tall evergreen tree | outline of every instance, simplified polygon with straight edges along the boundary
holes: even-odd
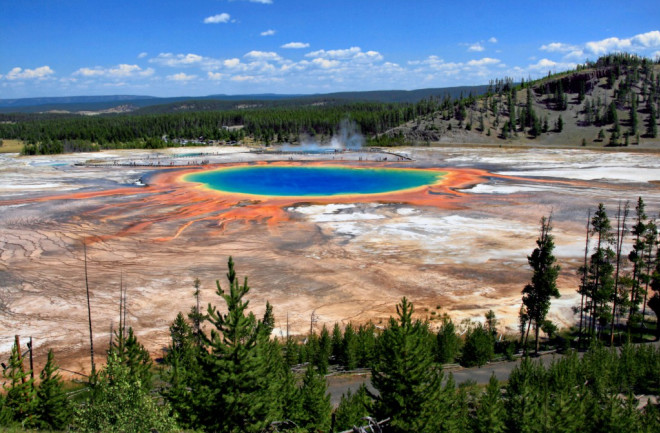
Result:
[[[152,362],[149,353],[137,339],[131,326],[126,332],[122,326],[115,334],[112,345],[109,350],[109,354],[111,353],[115,354],[120,362],[127,366],[132,377],[136,380],[140,380],[143,386],[150,387],[152,378]]]
[[[372,370],[372,384],[379,393],[375,398],[375,411],[379,419],[391,418],[390,428],[393,432],[425,431],[440,431],[439,427],[443,421],[444,410],[447,404],[441,385],[443,373],[435,364],[432,348],[429,344],[429,329],[426,323],[412,319],[413,305],[404,297],[397,307],[398,320],[390,318],[389,325],[378,338],[376,348],[376,356]]]
[[[613,277],[614,267],[613,262],[615,258],[615,254],[611,247],[613,241],[613,237],[611,224],[606,212],[604,205],[600,203],[591,221],[591,234],[595,237],[596,243],[596,248],[590,259],[588,273],[587,290],[589,294],[590,302],[589,308],[591,313],[591,321],[590,326],[592,335],[595,334],[596,325],[596,321],[599,320],[601,325],[607,323],[610,314],[607,304],[611,298],[613,289],[614,281]]]
[[[346,393],[341,396],[340,402],[335,412],[335,420],[334,431],[343,431],[351,429],[353,427],[363,425],[363,418],[371,415],[373,410],[372,408],[373,402],[368,393],[366,386],[364,384],[359,387],[355,393],[352,393],[350,389]]]
[[[36,420],[35,413],[37,403],[34,382],[30,375],[29,371],[25,371],[20,353],[16,344],[13,344],[8,364],[2,375],[4,379],[3,387],[5,392],[3,404],[0,408],[0,419],[8,423],[17,423],[28,427],[34,425]]]
[[[485,391],[479,399],[474,417],[473,431],[476,433],[501,433],[506,431],[505,409],[499,382],[493,374],[490,379]]]
[[[316,371],[312,365],[308,365],[304,376],[302,385],[300,389],[300,400],[301,408],[300,417],[297,421],[298,425],[310,432],[323,431],[328,431],[330,427],[332,407],[330,403],[330,397],[327,393],[327,385],[324,377]]]
[[[533,271],[531,283],[526,285],[522,292],[523,296],[522,301],[526,311],[527,330],[524,344],[526,348],[530,328],[533,323],[535,330],[535,351],[538,352],[539,344],[539,331],[546,317],[550,307],[551,298],[558,298],[560,295],[556,285],[556,281],[560,269],[553,254],[554,248],[554,238],[551,234],[552,226],[552,217],[542,217],[540,235],[536,242],[538,246],[528,258],[528,262]]]
[[[240,431],[247,432],[259,432],[271,422],[281,417],[273,407],[278,405],[278,399],[272,395],[271,382],[275,380],[276,370],[270,368],[259,346],[266,324],[247,311],[249,301],[243,299],[250,289],[246,277],[242,286],[237,279],[233,261],[230,256],[228,263],[228,271],[227,276],[229,289],[226,293],[217,281],[217,295],[223,299],[227,307],[227,313],[221,313],[209,303],[206,319],[212,326],[210,337],[204,336],[204,344],[208,348],[201,360],[203,371],[202,385],[206,392],[204,398],[207,403],[203,415],[203,422],[207,429],[220,432]]]
[[[637,204],[635,208],[636,214],[636,222],[632,230],[632,234],[634,237],[632,249],[628,256],[629,261],[632,262],[633,267],[631,277],[631,287],[629,304],[628,325],[629,331],[633,324],[637,319],[636,314],[638,314],[642,288],[644,269],[644,260],[645,242],[647,227],[647,216],[645,212],[645,204],[642,197],[638,197]]]
[[[63,389],[63,384],[60,376],[58,372],[59,368],[55,362],[53,351],[49,350],[46,364],[40,374],[40,382],[36,392],[36,398],[37,400],[35,413],[39,427],[45,429],[64,430],[72,419],[73,412],[72,407]]]
[[[481,366],[490,361],[494,354],[494,348],[495,340],[491,332],[485,328],[480,322],[477,325],[472,327],[467,331],[463,348],[460,360],[461,365],[468,367]]]
[[[343,356],[342,363],[347,370],[355,370],[358,366],[359,356],[358,352],[359,348],[359,343],[357,335],[352,324],[348,323],[344,330],[342,349]]]
[[[448,363],[452,363],[458,355],[460,349],[461,343],[460,337],[456,333],[455,327],[451,319],[446,318],[443,322],[436,336],[437,346],[437,361],[442,364]]]
[[[171,405],[173,410],[178,416],[178,423],[181,427],[193,429],[200,427],[199,420],[199,409],[204,406],[204,401],[200,400],[203,394],[199,389],[202,373],[199,361],[201,353],[198,343],[200,335],[188,324],[182,313],[179,313],[170,327],[171,342],[164,360],[167,367],[162,373],[162,378],[170,385],[163,389],[162,395]]]

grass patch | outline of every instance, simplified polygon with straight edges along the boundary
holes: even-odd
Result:
[[[2,139],[2,146],[0,146],[0,153],[19,153],[23,150],[24,143],[22,140],[6,139]]]

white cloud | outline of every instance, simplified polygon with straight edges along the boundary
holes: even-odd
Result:
[[[327,58],[344,59],[351,58],[360,53],[361,53],[361,49],[358,47],[351,47],[347,49],[329,50],[319,50],[312,52],[306,54],[306,57],[321,58]]]
[[[159,64],[163,66],[174,67],[179,67],[202,66],[208,68],[218,67],[218,61],[214,59],[191,53],[185,54],[161,53],[157,57],[150,59],[149,62]]]
[[[264,31],[259,34],[262,36],[271,36],[275,34],[277,32],[274,30],[271,29]]]
[[[309,43],[297,42],[291,42],[281,46],[281,48],[294,49],[298,49],[307,48],[311,45]]]
[[[485,48],[481,45],[482,44],[478,42],[473,44],[472,44],[468,47],[468,51],[479,52],[484,51]]]
[[[189,75],[182,72],[180,73],[179,73],[167,76],[167,79],[172,81],[185,82],[196,79],[198,77],[195,75]]]
[[[210,71],[207,73],[208,79],[213,80],[215,81],[220,80],[225,77],[225,74],[219,73],[215,73]]]
[[[336,60],[332,60],[321,58],[316,58],[312,60],[312,63],[324,69],[327,69],[334,68],[340,65],[340,61]]]
[[[498,40],[494,37],[492,37],[488,39],[489,44],[490,43],[494,43],[493,44],[498,42]]]
[[[249,0],[247,1],[254,3],[267,4],[271,4],[274,2],[271,0]]]
[[[146,52],[142,52],[138,54],[137,58],[142,59],[140,58],[144,58],[148,56],[148,53]]]
[[[555,71],[559,71],[575,69],[577,65],[575,63],[567,62],[557,62],[546,58],[542,58],[536,63],[528,66],[526,70],[537,72]]]
[[[281,58],[277,53],[273,52],[267,52],[255,50],[245,53],[244,57],[249,58],[261,60],[281,60]]]
[[[114,67],[106,68],[98,66],[92,68],[84,67],[79,69],[72,74],[75,76],[80,76],[88,78],[103,77],[116,79],[120,78],[143,77],[147,77],[153,75],[155,71],[151,68],[143,69],[137,65],[121,64]]]
[[[206,18],[202,21],[206,24],[210,24],[227,23],[229,22],[231,18],[229,14],[225,13],[220,13],[222,14],[217,14]]]
[[[579,48],[576,46],[559,42],[553,42],[540,47],[541,50],[551,52],[565,52],[574,51]]]
[[[240,81],[238,82],[247,81],[255,81],[256,78],[254,76],[240,75],[236,75],[238,76],[234,76],[230,79],[233,81]]]
[[[497,59],[485,57],[479,60],[472,60],[468,62],[467,61],[467,65],[472,66],[482,66],[498,64],[501,62],[499,59]]]
[[[562,53],[564,62],[558,63],[557,70],[561,70],[561,65],[566,65],[575,66],[574,61],[582,61],[589,55],[596,56],[600,56],[608,53],[620,51],[635,52],[642,54],[648,53],[649,50],[660,48],[660,31],[656,30],[635,35],[629,38],[625,38],[611,37],[596,41],[591,41],[578,45],[559,42],[552,42],[541,46],[540,50],[552,53]]]
[[[236,58],[234,58],[230,59],[224,60],[223,65],[228,68],[235,68],[239,66],[240,64],[240,59]]]
[[[638,44],[645,48],[651,48],[660,47],[660,31],[651,31],[643,34],[639,34],[633,37],[632,40],[633,44]]]
[[[7,80],[18,80],[31,79],[42,80],[47,78],[55,72],[47,65],[31,69],[23,69],[19,67],[16,67],[10,70],[4,77]]]
[[[354,59],[359,60],[363,60],[371,62],[379,61],[383,60],[383,57],[379,52],[375,51],[366,51],[368,52],[363,52],[357,53],[354,57]]]

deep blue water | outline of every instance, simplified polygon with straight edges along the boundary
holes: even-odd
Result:
[[[310,167],[288,166],[249,166],[226,168],[187,175],[185,181],[201,183],[212,189],[226,192],[268,196],[326,196],[383,193],[419,187],[435,183],[443,176],[442,172],[408,169],[332,167],[314,166]]]

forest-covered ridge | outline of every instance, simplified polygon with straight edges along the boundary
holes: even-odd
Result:
[[[301,136],[310,136],[321,142],[336,134],[345,119],[355,123],[370,145],[392,146],[440,143],[517,143],[600,147],[629,146],[658,147],[658,122],[660,118],[660,63],[634,55],[622,53],[603,56],[595,62],[588,62],[572,71],[550,74],[542,79],[517,82],[509,77],[492,81],[486,86],[484,95],[460,93],[456,98],[449,94],[430,96],[414,103],[398,102],[349,101],[338,99],[309,100],[295,99],[265,102],[247,101],[186,101],[168,105],[148,107],[133,113],[121,113],[93,116],[50,113],[42,114],[0,114],[0,138],[22,140],[27,143],[24,154],[38,154],[96,150],[111,148],[164,148],[175,139],[195,139],[198,143],[219,144],[249,137],[258,144],[297,143]],[[367,93],[373,98],[381,97],[379,92]]]
[[[84,96],[10,99],[0,99],[0,113],[43,113],[54,112],[75,114],[79,112],[96,112],[122,106],[130,106],[131,110],[142,114],[158,112],[163,113],[181,111],[228,110],[243,105],[257,105],[263,108],[269,107],[307,105],[325,103],[332,104],[353,102],[414,103],[432,96],[441,97],[448,95],[453,98],[457,98],[462,94],[483,94],[486,90],[486,84],[477,86],[461,86],[442,88],[428,88],[412,90],[391,90],[336,92],[324,94],[239,94],[235,95],[217,94],[204,96],[156,97],[150,96],[128,95]]]

